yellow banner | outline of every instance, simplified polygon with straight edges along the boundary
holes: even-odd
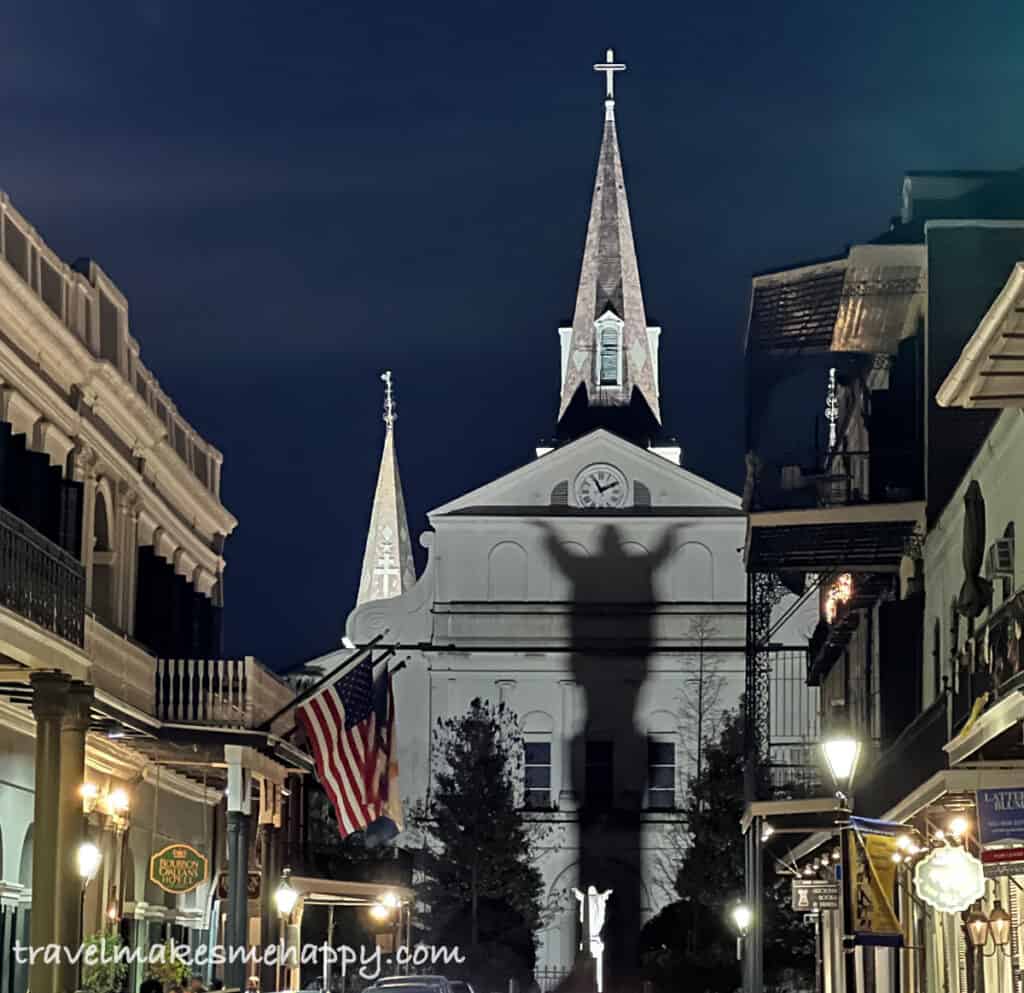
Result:
[[[854,937],[855,943],[863,945],[882,945],[900,947],[903,943],[902,929],[894,905],[896,874],[896,864],[891,856],[898,851],[896,839],[905,829],[901,825],[853,817],[850,828],[845,832],[845,852],[847,899],[849,915],[846,931]]]

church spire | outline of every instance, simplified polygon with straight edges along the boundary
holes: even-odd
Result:
[[[409,532],[395,449],[394,428],[397,416],[391,371],[386,371],[380,376],[385,384],[384,421],[386,428],[383,450],[373,504],[357,600],[357,605],[373,600],[396,597],[408,590],[415,583],[415,573]]]
[[[627,67],[614,61],[614,52],[608,49],[606,62],[593,65],[595,70],[606,75],[605,118],[572,327],[563,331],[562,388],[559,409],[559,434],[573,436],[604,423],[613,430],[649,440],[661,428],[657,371],[657,330],[647,326],[625,188],[615,120],[614,74]]]

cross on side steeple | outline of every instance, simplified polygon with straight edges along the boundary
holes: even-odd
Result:
[[[394,401],[392,374],[390,370],[386,370],[381,376],[381,380],[385,383],[385,395],[383,420],[389,430],[393,429],[397,416],[396,405]]]

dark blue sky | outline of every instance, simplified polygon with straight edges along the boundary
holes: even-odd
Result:
[[[340,4],[105,0],[97,4],[7,4],[0,17],[0,185],[64,258],[95,257],[126,293],[144,359],[193,424],[225,452],[223,496],[241,524],[227,546],[227,649],[284,666],[334,647],[355,594],[382,434],[379,371],[391,367],[397,384],[399,454],[412,531],[423,530],[426,510],[527,460],[537,439],[552,433],[558,384],[557,325],[571,315],[602,118],[602,81],[589,68],[611,44],[630,69],[617,79],[619,129],[648,314],[662,325],[662,401],[666,428],[683,442],[687,467],[736,489],[742,477],[740,342],[752,270],[825,254],[878,232],[897,209],[902,172],[914,168],[1014,167],[1024,163],[1022,15],[1012,4],[892,3],[867,0],[853,8],[802,2],[718,4],[526,2]]]

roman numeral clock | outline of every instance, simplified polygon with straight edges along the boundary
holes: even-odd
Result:
[[[595,463],[580,470],[573,483],[573,492],[575,503],[581,508],[604,509],[625,507],[628,501],[628,483],[624,474],[615,466],[605,463]]]

